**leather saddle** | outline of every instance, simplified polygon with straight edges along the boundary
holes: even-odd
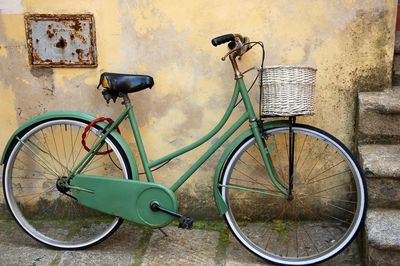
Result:
[[[113,91],[119,93],[128,93],[137,92],[147,88],[151,89],[154,84],[154,80],[151,76],[143,75],[122,74],[118,73],[113,73],[105,72],[101,74],[99,83],[98,88],[101,84],[102,87]]]

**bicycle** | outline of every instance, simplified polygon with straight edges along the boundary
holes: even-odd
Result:
[[[236,82],[232,98],[222,119],[208,134],[193,143],[159,159],[149,161],[144,146],[128,94],[152,87],[155,83],[150,76],[102,73],[99,85],[103,87],[102,93],[107,103],[121,96],[125,108],[115,121],[108,119],[96,119],[90,115],[74,111],[51,112],[40,115],[24,123],[12,136],[6,146],[1,161],[4,165],[3,176],[3,186],[6,202],[12,215],[25,232],[38,241],[53,248],[64,249],[83,249],[103,241],[117,229],[124,219],[155,228],[166,226],[175,218],[179,218],[179,227],[190,229],[194,220],[179,213],[175,192],[202,164],[247,121],[251,127],[233,140],[223,153],[216,168],[213,183],[214,199],[219,213],[223,215],[230,230],[240,243],[254,254],[267,261],[285,265],[306,265],[324,261],[336,255],[352,242],[364,220],[367,201],[365,180],[351,152],[335,137],[312,126],[296,123],[295,117],[269,122],[257,117],[236,59],[242,56],[253,47],[262,42],[252,42],[238,34],[228,34],[214,38],[211,43],[215,46],[227,43],[230,50],[222,59],[229,58],[233,68]],[[246,110],[185,173],[170,187],[155,182],[152,172],[177,157],[196,148],[211,139],[226,123],[235,107],[242,101]],[[143,167],[146,180],[140,180],[136,161],[128,145],[118,132],[118,125],[125,119],[129,119]],[[77,225],[75,219],[81,219]]]

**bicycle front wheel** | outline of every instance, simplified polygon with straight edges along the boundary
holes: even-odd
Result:
[[[353,240],[363,221],[366,207],[365,181],[354,158],[346,147],[335,138],[327,133],[313,127],[302,125],[294,125],[293,130],[295,138],[294,151],[293,193],[290,197],[279,191],[266,170],[254,137],[250,137],[242,142],[229,157],[221,174],[220,188],[223,198],[229,207],[225,215],[226,221],[233,234],[251,252],[264,259],[281,265],[304,265],[318,263],[333,257],[341,251]],[[266,130],[264,137],[268,152],[277,175],[277,180],[283,187],[288,188],[289,156],[289,127],[280,127]]]
[[[123,222],[120,218],[104,214],[92,209],[82,206],[71,196],[71,192],[57,186],[57,179],[61,176],[68,176],[69,172],[78,164],[87,153],[81,145],[81,136],[88,122],[72,118],[64,118],[39,122],[18,135],[19,140],[12,146],[4,167],[3,180],[4,192],[7,204],[13,216],[17,222],[30,236],[39,241],[54,248],[71,249],[80,249],[96,244],[110,236],[119,226]],[[125,154],[120,145],[112,136],[108,136],[100,151],[113,151],[108,154],[96,155],[80,173],[91,175],[101,175],[118,178],[131,178],[131,170]],[[86,138],[87,146],[91,147],[101,136],[101,129],[95,125],[89,131]]]

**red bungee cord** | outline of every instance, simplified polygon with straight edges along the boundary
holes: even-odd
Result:
[[[85,128],[82,134],[82,138],[81,143],[86,151],[90,152],[90,148],[88,147],[87,147],[85,139],[86,139],[87,133],[90,129],[92,127],[99,122],[108,121],[110,124],[114,122],[111,118],[101,117],[90,122]],[[97,155],[104,155],[112,152],[112,149],[108,149],[110,150],[102,151],[101,152],[99,151],[95,154]],[[119,134],[121,134],[121,133],[118,127],[116,129]]]

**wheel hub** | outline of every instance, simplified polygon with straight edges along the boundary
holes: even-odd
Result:
[[[63,176],[64,177],[58,178],[58,180],[56,182],[56,187],[58,190],[60,192],[64,194],[68,192],[69,190],[68,186],[67,185],[67,177]]]
[[[288,195],[287,199],[288,201],[292,201],[294,198],[293,194],[289,195]]]

